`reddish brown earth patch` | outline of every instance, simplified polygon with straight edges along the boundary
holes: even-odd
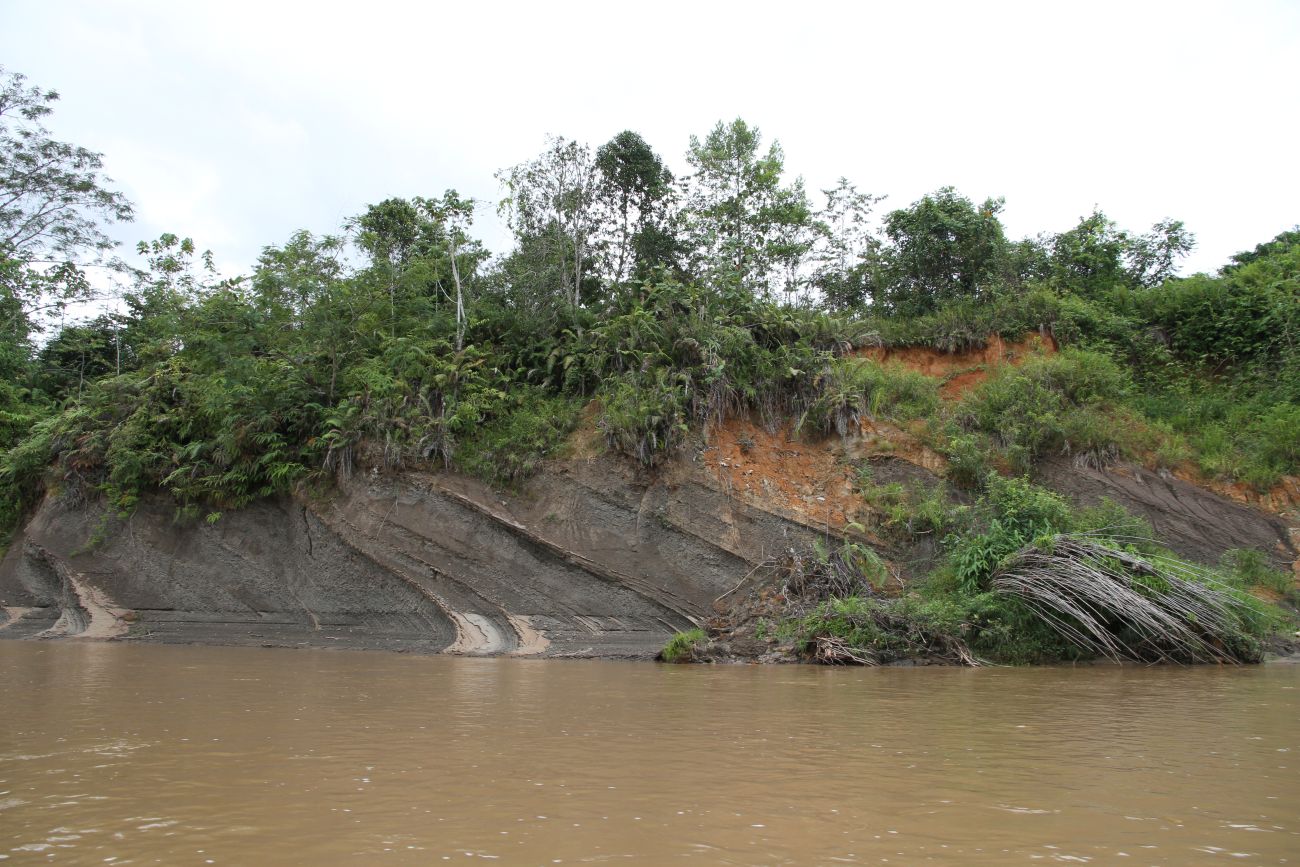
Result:
[[[847,439],[833,437],[812,441],[801,438],[789,422],[773,432],[749,419],[734,418],[712,429],[700,459],[710,476],[732,494],[790,513],[810,525],[820,524],[842,532],[850,522],[867,526],[872,512],[857,489],[857,463],[873,456],[886,455],[912,463],[941,475],[946,464],[942,456],[921,444],[912,432],[881,422],[863,421],[859,432]]]
[[[997,335],[990,336],[985,348],[963,352],[949,353],[926,347],[867,348],[855,354],[883,363],[895,362],[932,378],[941,380],[940,393],[945,399],[956,400],[986,380],[993,370],[1004,364],[1017,366],[1036,354],[1055,354],[1059,346],[1050,335],[1030,333],[1017,342],[1007,342]]]
[[[732,419],[712,432],[709,443],[702,453],[702,461],[713,476],[731,492],[744,497],[759,499],[797,514],[814,523],[825,523],[838,530],[851,521],[861,521],[862,499],[853,489],[853,467],[825,443],[802,442],[787,424],[772,432],[748,420]]]

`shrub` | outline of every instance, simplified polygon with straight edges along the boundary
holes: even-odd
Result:
[[[991,472],[986,479],[985,492],[976,506],[976,520],[984,527],[980,531],[955,534],[944,541],[949,555],[946,569],[936,576],[936,587],[946,587],[949,591],[972,596],[987,590],[989,580],[1006,559],[1037,538],[1075,529],[1078,520],[1070,504],[1057,494],[1033,485],[1026,479],[1004,478]]]
[[[796,425],[799,430],[810,429],[821,434],[838,433],[841,437],[857,430],[862,418],[890,418],[902,421],[933,413],[939,405],[938,387],[933,379],[898,365],[883,365],[864,359],[842,358],[833,360],[812,383],[814,395]]]
[[[957,434],[946,439],[939,448],[947,460],[946,476],[958,487],[969,490],[977,489],[982,486],[991,470],[991,455],[994,450],[989,435],[979,432]]]
[[[906,485],[895,483],[874,486],[868,479],[859,479],[859,491],[878,516],[878,521],[884,529],[906,541],[912,541],[921,536],[945,532],[964,516],[964,508],[951,502],[945,485],[941,483],[927,487],[918,484]]]
[[[536,472],[546,458],[555,452],[575,426],[580,406],[576,399],[548,394],[541,389],[529,386],[517,386],[510,393],[511,407],[467,436],[461,443],[454,460],[458,469],[497,485],[516,486]]]
[[[1130,391],[1130,379],[1112,360],[1098,353],[1080,350],[1066,350],[1055,356],[1032,358],[1019,368],[1006,368],[965,397],[958,414],[968,428],[994,435],[1021,470],[1048,451],[1072,452],[1098,462],[1118,454],[1119,434],[1109,416],[1113,409]]]
[[[696,628],[674,634],[665,645],[660,654],[661,661],[671,663],[692,662],[697,647],[706,641],[706,635],[703,629]]]
[[[683,377],[660,367],[651,377],[619,379],[602,394],[603,412],[598,425],[611,447],[634,459],[643,467],[652,467],[658,463],[680,443],[689,429],[686,411]]]

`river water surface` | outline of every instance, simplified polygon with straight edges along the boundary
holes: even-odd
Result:
[[[0,860],[10,863],[195,864],[669,863],[734,864],[937,863],[1300,864],[1300,668],[838,669],[420,657],[374,653],[0,641]]]

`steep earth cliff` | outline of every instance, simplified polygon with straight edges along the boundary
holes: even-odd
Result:
[[[694,443],[651,477],[602,450],[592,429],[578,431],[568,457],[554,461],[516,493],[503,495],[472,479],[446,474],[360,472],[328,494],[267,501],[209,523],[176,523],[174,505],[159,495],[123,519],[101,506],[48,497],[0,562],[0,638],[79,638],[376,648],[491,655],[644,657],[654,654],[671,634],[707,619],[754,568],[785,548],[808,545],[817,535],[855,535],[877,546],[906,581],[924,562],[925,550],[895,550],[871,533],[871,508],[855,488],[855,468],[870,461],[877,481],[930,479],[943,471],[943,460],[904,428],[867,422],[854,436],[807,443],[786,427],[773,430],[739,418]],[[1293,479],[1267,495],[1209,486],[1126,462],[1098,471],[1060,458],[1041,468],[1041,481],[1084,504],[1108,497],[1150,520],[1160,537],[1180,555],[1212,563],[1228,548],[1265,549],[1279,565],[1297,569],[1299,489]],[[992,364],[1016,362],[1017,347],[997,343],[973,356],[916,352],[898,359],[942,380],[951,398],[978,381]]]

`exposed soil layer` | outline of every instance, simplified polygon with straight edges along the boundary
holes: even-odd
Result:
[[[697,460],[722,488],[743,502],[777,510],[793,519],[814,528],[842,531],[849,522],[867,524],[871,510],[857,490],[857,469],[863,462],[887,458],[913,466],[928,477],[942,473],[946,463],[942,456],[920,443],[911,432],[888,423],[863,419],[857,435],[811,442],[796,435],[789,424],[773,431],[746,419],[732,419],[712,431],[708,443],[697,453]]]
[[[322,502],[287,498],[226,515],[217,524],[175,524],[172,507],[161,497],[144,501],[129,519],[120,520],[93,506],[66,507],[55,498],[47,499],[0,565],[0,638],[121,638],[129,640],[291,646],[340,646],[489,655],[650,657],[671,634],[703,620],[715,599],[754,566],[757,553],[778,544],[808,544],[810,529],[778,513],[741,504],[699,473],[639,481],[619,460],[607,457],[559,464],[534,479],[523,493],[506,498],[473,480],[447,475],[358,475]]]
[[[997,367],[1008,364],[1017,366],[1036,354],[1052,354],[1058,351],[1057,343],[1050,334],[1030,333],[1018,341],[1009,342],[996,335],[990,337],[983,348],[953,353],[944,352],[926,347],[869,348],[859,351],[858,355],[886,363],[895,362],[941,381],[940,394],[947,399],[957,399],[986,380]]]
[[[1214,479],[1208,479],[1193,467],[1185,466],[1173,471],[1176,477],[1191,484],[1208,489],[1228,499],[1280,515],[1290,513],[1300,515],[1300,477],[1284,475],[1279,482],[1264,492],[1245,482],[1226,482]]]
[[[1297,564],[1297,528],[1294,522],[1217,494],[1170,475],[1158,473],[1131,463],[1120,463],[1103,470],[1076,466],[1067,458],[1054,458],[1039,466],[1039,481],[1083,505],[1094,505],[1103,498],[1114,500],[1131,512],[1150,521],[1157,537],[1180,555],[1205,563],[1215,563],[1228,549],[1253,548],[1268,552],[1278,567],[1290,568]]]

